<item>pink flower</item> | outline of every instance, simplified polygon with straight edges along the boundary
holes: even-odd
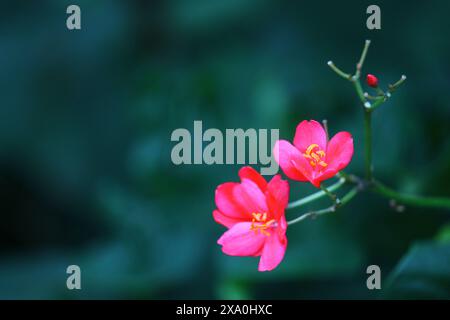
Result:
[[[222,250],[225,254],[233,256],[260,256],[258,271],[272,271],[283,259],[287,244],[286,232],[287,226],[285,218],[285,209],[288,203],[289,191],[289,186],[287,181],[281,179],[280,175],[274,176],[269,183],[256,171],[250,167],[244,167],[239,170],[240,183],[234,182],[229,182],[219,185],[216,190],[215,197],[217,209],[212,212],[215,221],[229,228],[218,240],[218,244],[222,246]]]
[[[347,132],[339,132],[328,142],[326,133],[321,124],[314,120],[308,121],[304,120],[297,126],[293,144],[285,140],[280,140],[276,142],[274,149],[274,155],[277,162],[288,177],[294,180],[303,181],[310,181],[315,187],[320,187],[321,182],[334,176],[348,165],[351,160],[353,153],[353,137]]]

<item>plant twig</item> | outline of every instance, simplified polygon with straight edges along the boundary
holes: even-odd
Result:
[[[328,190],[325,186],[321,185],[320,187],[325,193],[332,201],[335,205],[339,205],[340,204],[340,200],[337,196],[337,195]]]
[[[373,180],[372,179],[373,170],[372,161],[372,137],[371,118],[371,114],[370,110],[365,110],[364,113],[364,133],[365,145],[364,143],[365,149],[365,163],[366,179],[369,181]]]
[[[444,197],[427,197],[401,193],[386,186],[373,178],[372,151],[372,133],[371,116],[372,112],[389,99],[392,93],[406,80],[406,76],[402,75],[401,79],[389,86],[386,92],[378,88],[377,90],[378,96],[373,97],[363,91],[360,80],[361,71],[370,45],[370,40],[366,40],[365,45],[360,58],[356,66],[356,70],[355,75],[351,75],[342,71],[329,60],[328,64],[338,75],[352,82],[359,98],[364,107],[364,136],[365,142],[364,146],[365,156],[365,164],[366,178],[362,179],[353,175],[348,175],[343,172],[339,173],[342,183],[349,182],[357,185],[341,199],[341,203],[336,203],[331,207],[316,211],[309,212],[287,223],[292,224],[305,219],[308,217],[333,212],[340,206],[348,202],[360,191],[369,187],[374,191],[385,197],[400,203],[418,206],[428,207],[445,208],[450,209],[450,198]],[[312,199],[312,201],[327,194],[333,199],[334,194],[330,193],[334,185],[327,189],[325,187],[322,191],[293,203],[290,207],[297,207],[299,203],[304,204],[306,199]],[[369,98],[373,103],[369,102]]]
[[[287,209],[291,209],[296,208],[302,206],[326,196],[326,193],[322,190],[315,193],[288,204]],[[332,185],[327,188],[329,191],[333,192],[337,190],[341,187],[346,183],[346,179],[344,178],[340,178],[339,181]]]
[[[370,40],[366,40],[365,43],[360,59],[356,66],[356,70],[354,78],[355,78],[355,80],[359,79],[364,62],[367,55],[368,50],[371,42]]]
[[[342,199],[339,204],[335,204],[327,208],[319,210],[307,212],[294,219],[287,222],[288,225],[291,225],[297,223],[306,219],[310,217],[312,218],[317,216],[322,215],[333,212],[347,203],[360,191],[360,188],[357,186],[353,188],[347,193],[342,198]]]
[[[388,92],[391,93],[393,92],[406,80],[406,76],[404,75],[402,75],[400,79],[401,80],[399,80],[395,83],[393,85],[389,85],[389,87]]]
[[[341,70],[336,66],[334,64],[332,61],[328,61],[328,66],[337,74],[347,80],[350,80],[351,82],[352,75],[344,72]]]
[[[390,97],[390,93],[389,92],[384,96],[378,97],[375,101],[367,110],[371,112],[376,109],[381,105]]]
[[[450,210],[450,198],[444,197],[428,197],[416,195],[402,193],[394,190],[386,186],[380,182],[375,180],[373,183],[373,190],[381,195],[390,199],[393,199],[403,204],[410,205],[426,207],[446,208]]]
[[[367,101],[362,88],[359,78],[355,78],[352,82],[353,82],[355,89],[360,100],[363,104],[365,108],[366,106]]]

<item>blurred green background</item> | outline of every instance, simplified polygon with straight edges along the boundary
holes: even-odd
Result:
[[[215,186],[226,181],[236,181],[239,165],[173,165],[170,159],[172,130],[179,128],[193,129],[193,120],[202,120],[204,128],[280,128],[280,138],[292,140],[296,124],[304,119],[328,119],[331,133],[350,130],[355,140],[355,157],[346,172],[363,173],[362,113],[352,87],[329,70],[325,62],[331,59],[344,70],[352,71],[367,37],[373,40],[363,71],[376,74],[384,87],[406,74],[409,80],[373,117],[375,174],[391,186],[406,192],[450,196],[450,147],[449,130],[450,108],[450,1],[407,2],[377,1],[382,13],[382,30],[370,31],[365,26],[369,1],[335,1],[298,2],[267,0],[55,1],[1,2],[0,17],[0,298],[62,299],[121,298],[284,298],[299,299],[450,298],[450,211],[408,207],[402,214],[391,209],[388,200],[372,194],[362,194],[336,214],[304,222],[288,229],[289,246],[283,263],[272,273],[257,273],[257,259],[224,256],[215,241],[225,229],[212,220]],[[77,3],[82,9],[82,31],[66,30],[67,5]],[[82,269],[82,290],[66,290],[66,268],[75,263]],[[368,291],[366,268],[375,263],[382,269],[382,290]],[[291,201],[315,191],[311,185],[292,184]],[[303,209],[286,213],[290,219],[309,209],[327,206],[327,199]]]

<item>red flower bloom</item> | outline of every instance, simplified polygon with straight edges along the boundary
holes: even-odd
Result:
[[[214,220],[230,229],[219,238],[218,242],[221,246],[224,253],[233,256],[260,256],[258,271],[269,271],[275,268],[283,259],[287,244],[286,232],[287,226],[285,218],[285,209],[288,203],[289,191],[289,186],[287,181],[281,179],[280,175],[274,176],[269,183],[257,172],[250,167],[242,167],[239,172],[241,183],[229,182],[219,185],[216,190],[215,197],[217,208],[213,213]]]
[[[367,74],[366,81],[369,86],[374,88],[378,87],[378,81],[377,77],[371,74]]]
[[[288,177],[294,180],[303,181],[310,181],[315,187],[320,187],[321,181],[331,178],[348,165],[351,160],[353,153],[353,140],[351,135],[347,132],[338,132],[328,143],[326,133],[322,126],[316,120],[308,121],[304,120],[298,125],[296,131],[293,144],[285,140],[280,140],[276,142],[274,149],[274,155],[277,162]]]

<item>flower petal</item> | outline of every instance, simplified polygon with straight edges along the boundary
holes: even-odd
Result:
[[[236,224],[222,235],[218,241],[218,245],[222,245],[222,250],[225,254],[233,256],[257,256],[261,254],[261,250],[265,242],[268,237],[264,235],[259,232],[255,232],[254,230],[250,230],[251,226],[251,222],[244,222]]]
[[[285,234],[287,228],[287,224],[285,216],[282,216],[278,222],[278,227],[277,231],[281,234]]]
[[[245,166],[247,167],[242,167],[239,171],[239,176],[241,180],[246,179],[248,179],[254,182],[263,192],[266,190],[267,186],[267,182],[256,170],[249,166]]]
[[[297,126],[295,135],[293,143],[295,147],[303,153],[311,144],[317,144],[321,150],[326,150],[327,142],[326,133],[324,129],[320,123],[314,120],[308,121],[304,120]]]
[[[263,213],[268,211],[265,195],[257,185],[257,184],[250,180],[245,179],[233,189],[233,199],[243,208],[245,216],[252,216],[252,213]]]
[[[308,181],[308,180],[301,171],[300,172],[294,164],[294,162],[301,162],[303,157],[299,150],[286,140],[278,140],[275,145],[273,151],[275,159],[287,177],[294,180],[301,181]]]
[[[326,169],[317,175],[312,179],[311,183],[318,188],[320,188],[321,182],[331,178],[335,176],[336,175],[338,171],[331,167]]]
[[[237,219],[242,219],[246,218],[248,220],[252,219],[251,213],[247,210],[236,200],[234,195],[235,189],[239,187],[239,183],[232,182],[228,182],[222,184],[217,187],[215,194],[215,202],[217,207],[220,212],[229,217]]]
[[[259,263],[258,270],[261,271],[270,271],[277,267],[284,257],[287,245],[287,239],[284,232],[273,232],[266,240],[264,245]]]
[[[289,197],[289,185],[286,180],[282,180],[280,175],[275,175],[268,184],[266,195],[266,200],[269,208],[269,212],[271,213],[273,219],[278,220],[284,215],[286,206],[287,206]]]
[[[218,210],[214,210],[213,213],[213,217],[216,222],[223,225],[228,228],[230,228],[236,224],[241,222],[248,221],[248,218],[244,217],[238,218],[234,217],[230,217],[226,215]]]
[[[341,170],[347,166],[350,162],[352,158],[354,150],[353,139],[350,133],[346,132],[339,132],[330,140],[327,148],[326,155],[326,161],[328,164],[327,170],[329,168],[334,170],[337,172]]]
[[[305,178],[305,181],[309,181],[314,185],[319,188],[314,182],[317,176],[320,172],[313,167],[310,163],[311,162],[304,157],[302,156],[293,161],[292,162],[293,167],[294,166],[296,170],[302,173]]]

